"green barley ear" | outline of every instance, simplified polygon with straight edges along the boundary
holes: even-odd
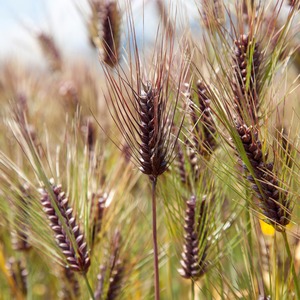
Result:
[[[65,223],[63,225],[57,215],[55,206],[54,206],[48,193],[45,189],[41,190],[41,194],[42,196],[41,201],[50,223],[50,225],[55,234],[56,241],[63,254],[66,258],[67,263],[71,270],[76,272],[85,273],[88,271],[90,264],[90,260],[88,252],[87,243],[85,242],[85,238],[78,225],[72,209],[69,205],[68,200],[60,185],[55,185],[52,180],[51,185],[54,194],[54,198],[58,209]],[[75,241],[70,240],[70,236],[73,236]]]

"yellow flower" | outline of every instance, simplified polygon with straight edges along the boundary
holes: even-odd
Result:
[[[264,235],[271,236],[273,236],[275,234],[275,230],[273,226],[267,223],[260,219],[259,221],[260,223],[261,229]]]
[[[259,220],[262,232],[265,236],[274,236],[275,232],[275,230],[273,226],[265,222],[261,219]],[[289,224],[284,227],[289,228],[292,226],[290,222]]]

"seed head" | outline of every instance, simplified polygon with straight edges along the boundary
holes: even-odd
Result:
[[[55,197],[54,201],[61,215],[59,217],[48,193],[45,189],[41,190],[42,199],[41,200],[42,204],[50,222],[50,225],[55,234],[56,241],[63,254],[66,258],[68,265],[72,271],[86,273],[90,265],[90,259],[88,253],[87,245],[83,234],[80,230],[73,212],[73,210],[68,203],[68,199],[62,189],[61,185],[56,185],[52,184],[52,189]],[[73,237],[74,243],[70,237],[71,235]]]

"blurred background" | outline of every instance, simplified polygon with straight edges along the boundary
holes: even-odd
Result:
[[[69,59],[81,57],[86,60],[94,63],[97,56],[96,52],[89,43],[87,30],[85,23],[90,13],[87,0],[44,0],[40,1],[32,0],[0,0],[0,26],[1,34],[0,63],[8,59],[19,60],[28,65],[35,66],[45,63],[35,36],[37,32],[42,31],[51,35],[62,52],[64,58]],[[142,24],[143,6],[147,6],[144,12],[145,20],[147,20],[147,28],[151,28],[154,30],[146,30],[144,37],[145,40],[154,38],[155,30],[154,24],[158,23],[159,15],[157,8],[156,1],[150,1],[136,0],[132,2],[133,8],[133,12],[136,17],[136,28],[138,38],[142,36]],[[119,1],[120,6],[124,8],[125,0]],[[190,1],[186,1],[186,5],[191,4]]]

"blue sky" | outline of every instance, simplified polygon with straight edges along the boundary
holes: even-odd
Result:
[[[64,57],[72,58],[80,56],[93,63],[97,60],[97,52],[90,47],[87,34],[82,15],[79,14],[78,8],[85,13],[85,17],[89,15],[88,0],[0,0],[0,30],[1,34],[0,47],[0,62],[10,59],[14,59],[21,60],[27,64],[31,65],[40,64],[43,60],[42,54],[34,37],[34,32],[41,30],[52,34]],[[145,43],[154,38],[158,21],[158,16],[154,0],[127,0],[133,2],[133,13],[135,17],[136,30],[138,39],[143,36]],[[187,21],[187,16],[197,15],[199,17],[194,0],[171,0],[172,6],[180,3],[189,8],[189,14],[180,5],[177,14],[181,20]],[[145,26],[146,28],[143,33],[143,6],[144,8]],[[121,5],[125,3],[125,0],[118,0]]]
[[[84,24],[74,4],[74,0],[0,0],[0,26],[1,34],[0,59],[15,58],[21,59],[29,63],[33,63],[39,60],[41,57],[34,35],[35,30],[41,30],[52,33],[59,46],[63,49],[64,53],[70,55],[88,53],[90,50],[86,41],[86,36]],[[87,11],[86,1],[75,1]]]
[[[0,0],[0,28],[1,32],[0,61],[10,59],[8,58],[22,60],[28,64],[40,63],[42,57],[33,33],[37,30],[42,30],[46,32],[50,32],[54,37],[58,45],[62,50],[63,54],[69,57],[73,57],[77,55],[89,57],[97,55],[90,47],[87,39],[87,35],[83,19],[79,13],[76,5],[88,15],[87,0]],[[145,14],[150,14],[155,15],[154,7],[148,4]],[[147,20],[147,26],[151,26],[151,22],[156,22],[153,16]],[[136,1],[137,6],[136,11],[142,8],[142,1]]]

